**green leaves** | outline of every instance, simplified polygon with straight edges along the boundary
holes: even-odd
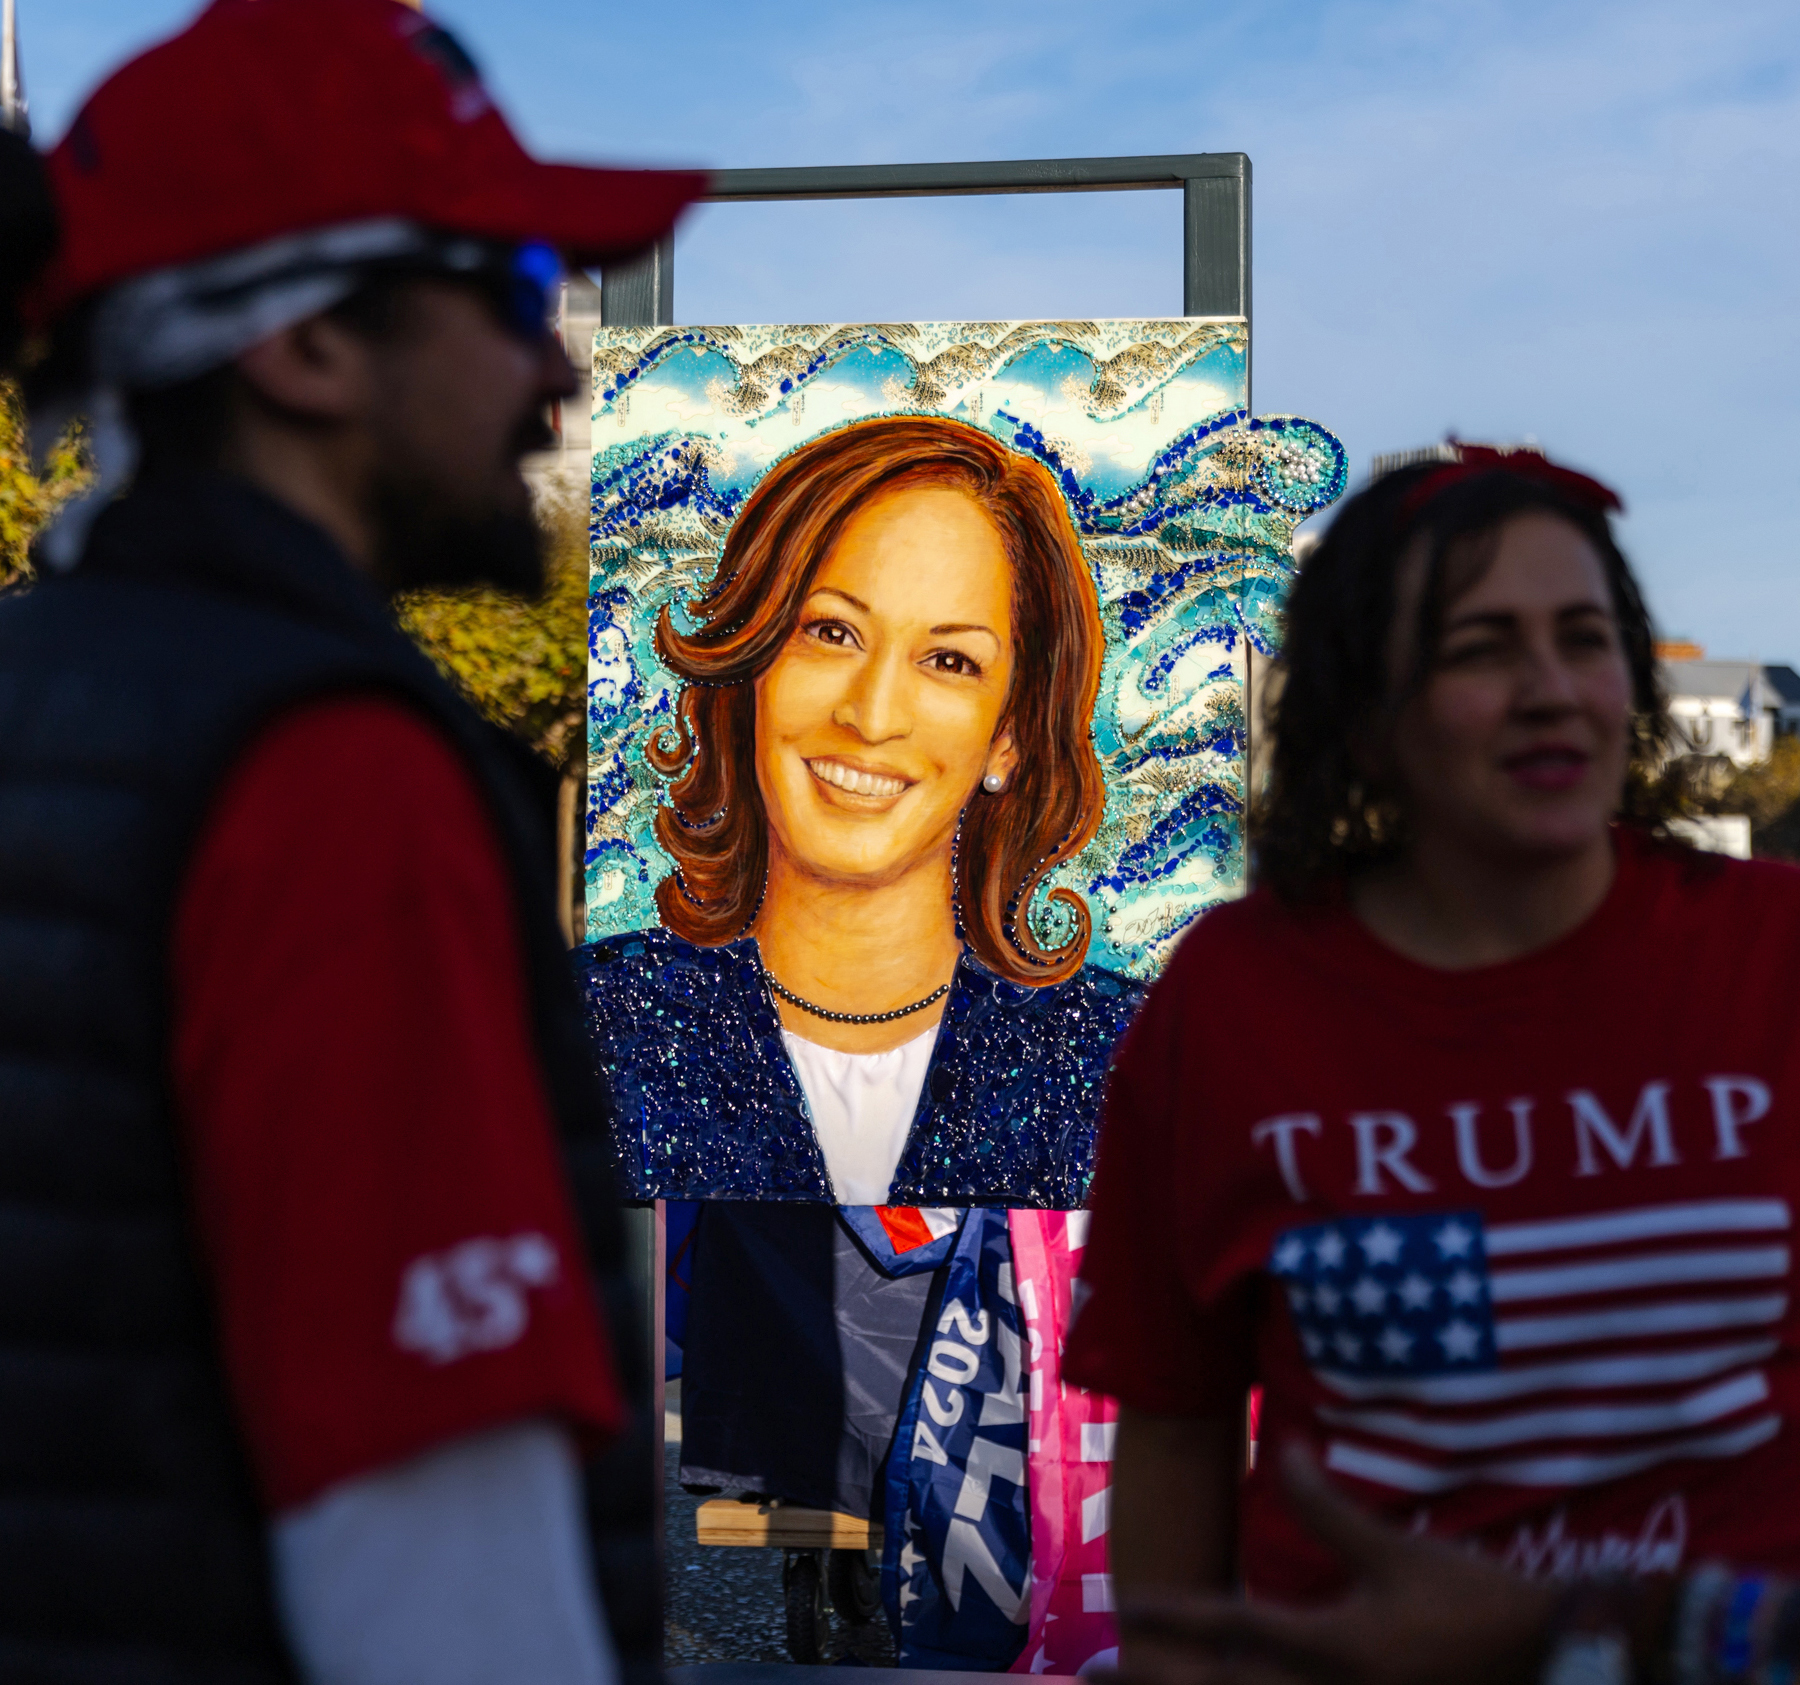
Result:
[[[41,474],[33,471],[22,404],[12,383],[0,381],[0,592],[26,584],[33,578],[28,545],[62,501],[79,487],[86,477],[79,430],[73,427],[53,448]]]

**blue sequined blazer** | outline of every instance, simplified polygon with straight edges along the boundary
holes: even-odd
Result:
[[[575,958],[597,1062],[611,1080],[623,1192],[627,1198],[832,1200],[831,1186],[752,938],[704,949],[656,928],[607,938],[577,949]],[[1071,1210],[1084,1204],[1092,1168],[1102,1082],[1111,1054],[1144,992],[1140,983],[1091,965],[1060,985],[1025,987],[999,978],[965,948],[954,979],[916,1112],[889,1195],[894,1204],[947,1206],[977,1204]]]

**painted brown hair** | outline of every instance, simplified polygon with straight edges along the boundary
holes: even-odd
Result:
[[[956,908],[968,943],[992,971],[1032,986],[1063,981],[1081,967],[1092,930],[1085,902],[1061,887],[1049,895],[1074,921],[1069,941],[1053,949],[1038,944],[1025,913],[1043,876],[1086,846],[1103,816],[1104,786],[1090,731],[1105,645],[1095,588],[1057,484],[1047,469],[972,426],[937,417],[891,417],[856,422],[808,443],[771,468],[738,515],[707,593],[687,608],[696,630],[679,633],[665,608],[656,631],[657,654],[684,683],[674,728],[662,727],[645,747],[651,766],[674,781],[654,829],[678,868],[656,891],[664,926],[696,945],[717,945],[740,938],[754,918],[767,873],[768,827],[755,769],[755,684],[788,643],[820,567],[851,516],[877,496],[905,486],[940,486],[965,491],[993,520],[1011,566],[1015,670],[1002,718],[1018,749],[1018,767],[1004,792],[978,793],[965,810],[957,844]]]

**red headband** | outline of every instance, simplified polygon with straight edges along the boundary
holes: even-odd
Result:
[[[1613,490],[1591,477],[1550,462],[1541,452],[1527,448],[1504,451],[1488,446],[1451,442],[1457,458],[1424,475],[1406,495],[1399,512],[1399,524],[1406,525],[1431,501],[1456,484],[1486,473],[1501,472],[1536,480],[1558,490],[1583,507],[1600,512],[1623,512],[1623,502]]]

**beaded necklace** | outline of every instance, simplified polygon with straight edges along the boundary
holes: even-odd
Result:
[[[945,983],[920,1000],[906,1006],[880,1013],[858,1014],[837,1012],[821,1007],[798,996],[781,985],[772,975],[765,971],[764,976],[772,991],[783,1000],[808,1013],[828,1021],[850,1025],[871,1025],[889,1022],[914,1014],[933,1004],[948,993],[951,984]]]

